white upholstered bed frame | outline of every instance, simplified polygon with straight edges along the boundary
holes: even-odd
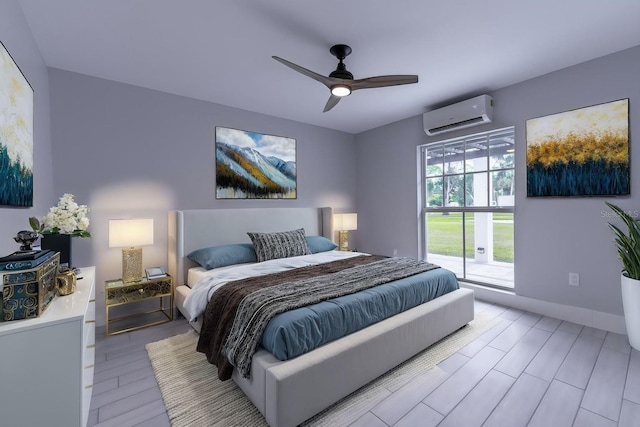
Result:
[[[234,371],[233,379],[255,405],[272,427],[294,427],[451,333],[473,320],[473,292],[467,289],[457,290],[335,341],[289,361],[280,361],[263,349],[254,354],[250,379],[243,378]],[[170,211],[169,216],[169,237],[168,270],[175,280],[177,308],[184,314],[183,302],[189,290],[185,285],[189,268],[196,265],[185,256],[197,248],[234,243],[250,242],[246,231],[270,232],[304,228],[307,235],[322,235],[333,240],[332,208],[266,208],[262,209],[221,209]],[[194,328],[199,331],[199,325],[195,323]]]

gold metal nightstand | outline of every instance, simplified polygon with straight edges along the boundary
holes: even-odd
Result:
[[[155,279],[148,279],[144,278],[138,282],[130,283],[124,283],[121,279],[105,281],[105,301],[106,313],[105,321],[106,335],[114,335],[139,329],[167,322],[173,320],[173,307],[174,303],[173,288],[173,281],[171,276],[167,276]],[[145,301],[158,298],[160,308],[139,313],[126,315],[110,319],[110,310],[115,307]],[[152,321],[139,325],[125,327],[114,331],[110,331],[110,324],[126,320],[143,316],[150,317]],[[166,300],[168,300],[169,306],[165,307]],[[154,313],[160,313],[163,316],[159,316]],[[161,317],[160,320],[153,320],[159,317]]]

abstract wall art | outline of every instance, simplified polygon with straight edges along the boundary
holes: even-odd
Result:
[[[552,196],[613,196],[630,194],[629,129],[629,99],[624,99],[532,119],[526,121],[527,160],[527,197]]]
[[[3,44],[0,41],[0,205],[27,207],[33,206],[33,128],[34,96],[33,89]]]

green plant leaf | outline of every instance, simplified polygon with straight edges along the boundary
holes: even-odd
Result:
[[[34,231],[39,232],[40,230],[40,225],[39,220],[35,217],[30,217],[29,219],[29,223],[31,227]]]
[[[623,271],[629,277],[633,279],[640,280],[640,223],[634,218],[619,207],[608,202],[604,202],[610,209],[619,216],[626,226],[626,232],[621,228],[611,223],[608,224],[613,231],[615,236],[615,241],[618,253],[623,265]]]

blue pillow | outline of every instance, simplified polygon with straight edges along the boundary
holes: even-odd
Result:
[[[306,236],[307,243],[312,253],[316,253],[334,250],[338,246],[334,242],[322,236]]]
[[[249,263],[253,263],[257,262],[257,257],[252,243],[243,243],[241,244],[234,244],[217,246],[199,249],[194,251],[187,255],[188,258],[196,262],[207,270],[236,264]]]

